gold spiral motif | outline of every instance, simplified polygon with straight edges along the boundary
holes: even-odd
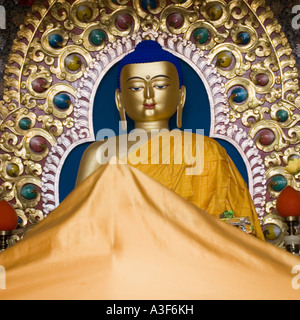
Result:
[[[40,189],[43,170],[43,162],[59,138],[70,129],[75,130],[74,103],[79,82],[92,60],[101,52],[130,36],[150,30],[180,37],[198,48],[215,64],[225,86],[229,107],[229,122],[237,125],[252,138],[264,161],[267,180],[279,175],[286,178],[287,183],[300,190],[300,175],[289,173],[286,168],[291,160],[299,155],[300,123],[300,99],[298,81],[298,74],[289,44],[274,16],[263,0],[250,1],[246,0],[206,0],[202,1],[160,0],[118,0],[114,1],[82,0],[49,0],[34,5],[34,11],[26,17],[12,46],[5,72],[5,85],[3,99],[0,103],[0,128],[2,132],[0,139],[0,191],[1,197],[13,203],[21,220],[20,229],[43,219],[40,191],[33,199],[25,199],[23,186],[29,185],[27,192],[33,184]],[[266,215],[276,215],[276,198],[279,192],[268,186],[265,210]],[[242,89],[247,98],[238,100],[232,93],[235,88]],[[262,133],[267,128],[273,138],[266,144]],[[58,95],[64,98],[63,107],[59,107],[54,101]],[[35,144],[31,143],[33,137],[37,137]],[[36,145],[36,141],[42,141],[41,145]]]

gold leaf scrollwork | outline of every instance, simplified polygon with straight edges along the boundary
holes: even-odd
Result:
[[[281,127],[275,121],[271,120],[263,120],[253,125],[251,129],[249,131],[249,135],[253,140],[257,134],[262,130],[266,129],[273,133],[273,141],[267,144],[262,143],[259,136],[256,137],[256,144],[259,149],[265,152],[270,152],[274,150],[279,151],[286,147],[290,144],[288,137],[283,132]]]
[[[243,57],[238,47],[234,44],[220,44],[216,46],[209,52],[208,57],[217,67],[220,74],[228,79],[232,79],[238,75],[239,76],[243,75],[251,66],[250,62],[246,61],[243,61]],[[223,52],[232,55],[232,64],[228,67],[222,67],[222,60],[218,58],[218,55]]]
[[[200,11],[206,20],[211,21],[212,24],[217,28],[223,26],[227,21],[230,16],[230,10],[228,5],[225,1],[221,0],[216,1],[214,0],[205,0],[207,1],[203,1],[201,6],[200,7]]]
[[[132,33],[137,33],[140,27],[140,20],[137,14],[133,8],[129,7],[126,7],[116,10],[110,14],[107,14],[105,9],[100,9],[100,22],[105,26],[107,26],[108,32],[114,36],[118,36],[125,37]],[[121,29],[117,27],[119,19],[123,19],[122,24],[123,28]]]
[[[165,8],[162,12],[160,18],[160,27],[161,31],[168,33],[170,32],[174,34],[178,34],[185,33],[188,29],[191,23],[196,21],[197,20],[199,16],[197,12],[191,12],[191,11],[177,5],[170,5]],[[168,23],[168,17],[173,15],[177,15],[182,20],[182,24],[178,27],[173,25],[172,22]]]
[[[226,29],[224,32],[220,32],[210,23],[206,21],[197,21],[193,23],[189,26],[189,27],[185,34],[185,38],[189,41],[192,37],[194,32],[198,29],[204,28],[208,31],[209,35],[209,38],[207,42],[203,44],[199,43],[200,42],[196,40],[198,39],[194,39],[196,46],[202,50],[210,50],[217,44],[221,43],[225,41],[229,34],[229,33]]]
[[[239,112],[243,112],[249,109],[249,108],[254,109],[260,106],[264,103],[264,99],[258,99],[256,95],[256,91],[255,87],[251,81],[249,79],[240,77],[235,77],[226,83],[225,89],[227,94],[228,94],[228,101],[231,108]],[[247,93],[247,98],[242,102],[237,103],[233,100],[234,98],[232,94],[232,89],[236,87],[241,87],[245,89]]]
[[[57,78],[61,80],[66,80],[72,82],[73,82],[79,79],[83,74],[86,67],[91,61],[91,57],[88,51],[81,47],[79,47],[75,45],[70,45],[64,48],[64,49],[58,58],[58,65],[57,67],[51,66],[50,69],[52,73],[56,74]],[[77,64],[80,63],[76,72],[74,72],[68,69],[66,63],[66,58],[70,56],[75,57],[72,55],[75,55],[78,59],[73,63]]]

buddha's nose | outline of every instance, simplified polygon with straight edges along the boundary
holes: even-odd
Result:
[[[147,83],[145,88],[144,95],[145,99],[152,99],[154,96],[154,91],[152,86],[151,83]]]

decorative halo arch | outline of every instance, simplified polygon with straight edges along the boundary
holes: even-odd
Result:
[[[281,190],[288,184],[300,191],[300,175],[289,166],[292,161],[299,162],[300,106],[298,75],[290,47],[272,13],[262,0],[208,0],[204,1],[146,0],[85,1],[45,0],[32,7],[32,11],[26,18],[13,45],[5,73],[5,93],[0,105],[1,121],[0,160],[1,196],[15,207],[20,218],[19,232],[41,220],[58,205],[58,179],[64,160],[74,146],[94,139],[91,118],[91,104],[100,80],[110,67],[147,35],[153,38],[192,67],[203,81],[209,96],[212,117],[210,137],[223,138],[233,144],[245,160],[250,182],[250,192],[262,223],[277,224],[283,228],[275,209],[276,199]],[[277,239],[273,244],[280,245],[281,240]]]

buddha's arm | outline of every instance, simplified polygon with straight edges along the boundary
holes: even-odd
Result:
[[[101,165],[97,160],[96,154],[98,149],[101,145],[99,142],[95,142],[88,147],[84,153],[81,160],[77,176],[76,182],[76,186],[78,186],[81,182],[98,169]]]
[[[255,229],[255,236],[261,239],[264,240],[264,236],[262,231],[258,217],[256,212],[255,207],[250,194],[246,183],[240,174],[238,170],[229,156],[227,156],[228,158],[229,173],[232,178],[230,180],[230,186],[228,195],[228,199],[231,204],[234,212],[239,212],[238,216],[249,216],[251,219]],[[241,203],[237,202],[237,198],[241,200]]]

